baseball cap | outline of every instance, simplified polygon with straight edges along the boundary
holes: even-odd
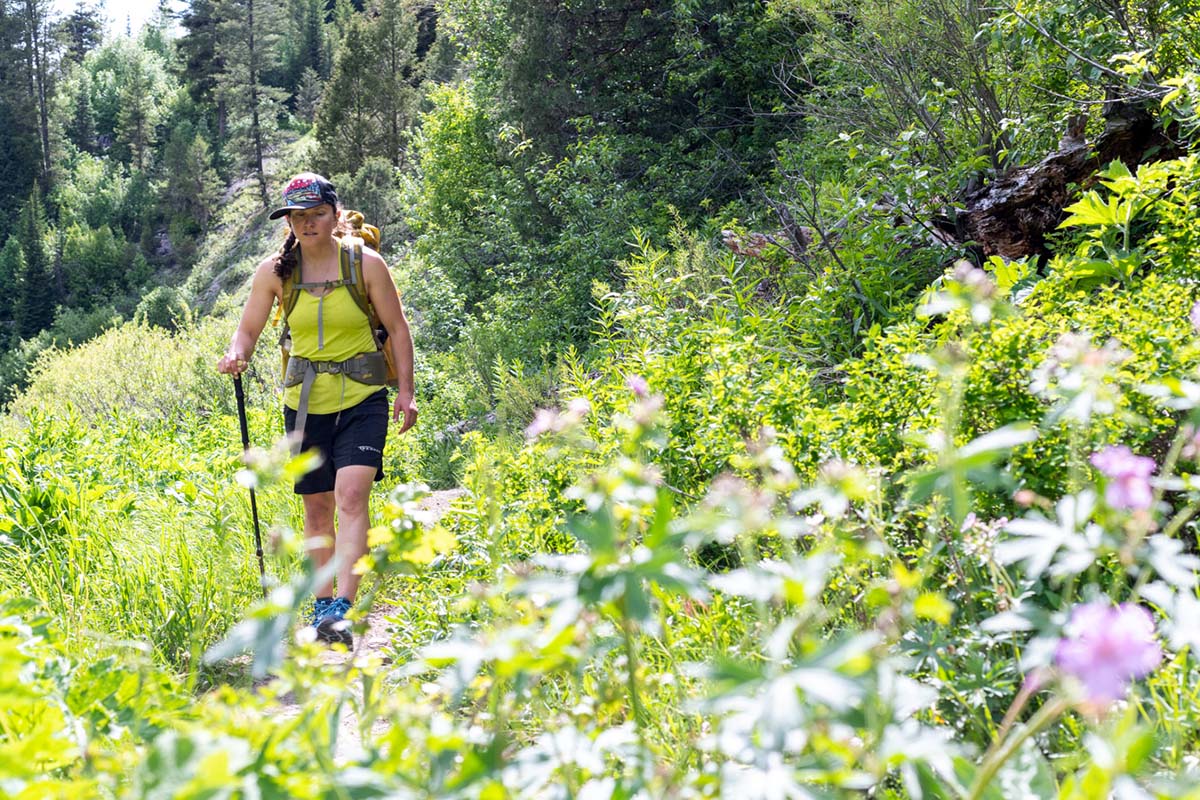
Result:
[[[338,203],[338,197],[334,186],[325,178],[315,173],[308,172],[295,175],[288,183],[282,193],[284,205],[271,212],[268,219],[276,219],[296,210],[308,209],[326,203],[336,207]]]

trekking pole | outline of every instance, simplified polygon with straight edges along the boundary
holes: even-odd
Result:
[[[264,600],[267,598],[265,570],[263,549],[261,541],[260,526],[257,509],[255,489],[251,487],[249,491],[255,538],[255,550],[260,570],[260,582]],[[245,407],[245,397],[240,374],[235,374],[233,378],[237,403],[243,449],[244,454],[250,449],[247,419]]]

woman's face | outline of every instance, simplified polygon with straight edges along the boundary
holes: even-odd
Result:
[[[333,207],[327,204],[322,204],[313,208],[292,211],[288,215],[288,220],[294,234],[301,245],[323,241],[331,237],[336,226],[337,220],[337,215]]]

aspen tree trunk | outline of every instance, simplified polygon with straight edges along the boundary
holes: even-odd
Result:
[[[42,20],[38,0],[26,0],[26,41],[29,76],[29,96],[38,109],[39,129],[41,148],[41,170],[43,183],[47,180],[50,172],[50,151],[48,131],[48,119],[44,41],[42,34]]]
[[[66,234],[64,229],[59,225],[56,229],[54,258],[53,265],[53,271],[56,293],[56,297],[60,299],[66,297],[65,276],[65,271],[63,267],[63,256]]]
[[[254,164],[260,188],[260,195],[264,208],[269,207],[269,194],[263,164],[263,145],[259,114],[260,96],[260,88],[258,84],[258,60],[255,42],[254,0],[247,1],[248,26],[248,56],[251,121],[251,134],[254,150]]]

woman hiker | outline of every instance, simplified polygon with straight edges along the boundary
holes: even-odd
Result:
[[[361,282],[348,287],[342,259],[350,257],[340,238],[347,230],[334,186],[319,174],[303,173],[290,180],[283,192],[283,205],[270,214],[271,220],[286,216],[289,233],[279,253],[267,258],[256,267],[249,298],[227,352],[217,363],[220,373],[238,375],[245,370],[275,302],[296,304],[286,313],[292,344],[284,392],[285,430],[302,432],[301,450],[318,449],[323,459],[320,466],[297,481],[293,490],[303,498],[304,532],[314,564],[319,570],[337,553],[336,596],[331,582],[317,588],[312,624],[320,641],[352,645],[345,616],[354,602],[361,576],[353,574],[354,564],[366,553],[371,483],[380,480],[388,422],[387,391],[379,367],[382,362],[373,330],[350,289],[361,286],[387,336],[382,346],[392,348],[399,388],[392,407],[393,420],[403,419],[400,434],[417,422],[413,380],[413,345],[406,317],[387,266],[378,253],[364,246],[361,251]],[[290,295],[294,284],[300,288],[293,298],[285,298],[285,286]]]

